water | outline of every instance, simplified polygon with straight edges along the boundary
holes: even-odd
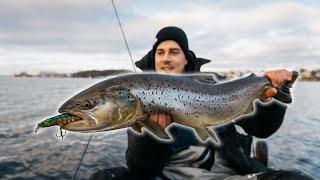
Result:
[[[97,82],[101,81],[101,79],[75,79],[35,78],[24,78],[0,77],[0,132],[7,132],[8,136],[18,139],[13,141],[5,139],[4,135],[0,134],[0,179],[28,178],[29,179],[47,179],[51,178],[66,179],[71,179],[90,135],[71,132],[68,131],[66,137],[63,139],[56,137],[58,130],[57,126],[45,129],[36,134],[33,133],[34,128],[39,121],[50,116],[57,114],[57,108],[67,99],[76,93]],[[294,93],[294,104],[290,106],[286,114],[284,122],[280,129],[267,140],[269,147],[269,160],[271,168],[280,169],[299,169],[317,179],[320,179],[320,145],[319,141],[320,129],[320,114],[319,107],[320,97],[318,94],[320,91],[320,83],[308,82],[300,82],[295,86]],[[109,132],[97,133],[93,134],[93,137],[78,173],[78,179],[88,179],[91,174],[98,169],[120,166],[125,166],[125,152],[127,144],[126,129]]]

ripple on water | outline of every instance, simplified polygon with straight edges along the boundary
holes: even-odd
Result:
[[[58,114],[57,109],[61,103],[78,92],[101,80],[91,79],[77,79],[3,78],[0,81],[0,87],[0,129],[6,131],[10,137],[19,138],[28,137],[20,141],[13,141],[5,140],[0,134],[0,179],[12,179],[16,178],[25,179],[48,179],[52,178],[61,179],[71,179],[74,173],[77,164],[89,138],[89,134],[85,134],[68,132],[64,139],[60,139],[55,136],[58,131],[56,127],[43,129],[29,137],[28,136],[33,130],[37,123],[41,120],[52,115]],[[289,106],[283,123],[281,127],[276,133],[266,140],[269,147],[269,161],[271,166],[277,169],[298,169],[313,176],[316,179],[320,179],[320,155],[319,157],[320,147],[319,139],[320,125],[320,96],[315,96],[320,90],[320,83],[300,83],[295,86],[294,93],[294,103]],[[125,152],[127,145],[127,137],[126,130],[120,130],[111,132],[94,133],[92,140],[85,155],[77,177],[80,179],[88,179],[91,173],[99,169],[121,166],[125,166]]]

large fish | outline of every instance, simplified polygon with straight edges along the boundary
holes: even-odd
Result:
[[[59,124],[61,128],[72,131],[83,132],[90,132],[105,131],[127,127],[131,127],[138,132],[144,127],[156,136],[162,139],[171,139],[167,132],[154,122],[145,119],[151,113],[160,112],[169,114],[175,123],[181,124],[193,128],[201,140],[205,141],[210,135],[214,142],[219,144],[219,140],[213,131],[206,127],[221,125],[231,121],[243,115],[252,113],[254,111],[253,106],[253,101],[261,96],[266,88],[271,87],[270,81],[265,77],[259,77],[253,74],[249,76],[231,81],[213,84],[207,81],[213,76],[200,74],[192,75],[170,75],[150,73],[140,73],[136,74],[126,74],[113,77],[99,83],[81,92],[65,102],[58,110],[62,114],[39,123],[37,127],[46,127]],[[291,103],[289,87],[294,82],[298,75],[297,72],[293,72],[292,82],[288,82],[285,91],[280,91],[275,98],[285,103]]]

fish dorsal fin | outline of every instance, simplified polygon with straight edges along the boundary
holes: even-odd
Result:
[[[183,75],[185,77],[195,80],[200,81],[198,82],[209,83],[214,84],[218,82],[216,79],[216,76],[212,74],[208,74],[199,73],[195,74],[191,74]]]
[[[254,73],[249,73],[251,74],[247,77],[256,77],[258,76]]]

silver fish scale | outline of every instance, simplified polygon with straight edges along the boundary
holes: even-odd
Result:
[[[134,74],[119,76],[115,78],[107,80],[108,84],[112,84],[124,87],[139,98],[143,104],[144,109],[146,113],[159,112],[170,113],[175,122],[195,127],[201,127],[209,125],[221,124],[234,118],[244,113],[252,101],[261,96],[265,86],[270,85],[269,81],[263,77],[250,76],[246,78],[230,81],[225,83],[213,84],[200,82],[189,76],[178,76],[155,74],[142,74]]]

